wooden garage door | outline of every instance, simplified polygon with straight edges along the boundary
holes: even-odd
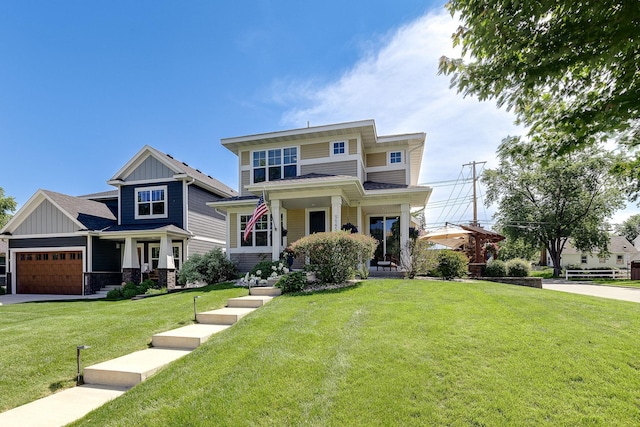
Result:
[[[71,294],[82,295],[83,266],[82,261],[82,252],[77,251],[67,252],[39,252],[17,253],[17,268],[16,277],[17,293],[28,294]]]

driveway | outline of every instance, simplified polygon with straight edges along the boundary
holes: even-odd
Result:
[[[559,291],[585,295],[621,300],[640,303],[640,288],[631,288],[599,285],[589,284],[585,282],[580,282],[568,281],[561,279],[543,279],[543,289]]]
[[[0,295],[0,305],[5,305],[21,303],[34,302],[57,301],[73,300],[92,299],[97,299],[104,298],[106,295],[96,294],[83,296],[79,295],[63,295],[41,294],[17,294],[6,295]]]

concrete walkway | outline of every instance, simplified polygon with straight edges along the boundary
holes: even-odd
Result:
[[[5,305],[22,303],[35,302],[60,301],[78,300],[101,299],[105,297],[105,295],[99,294],[93,294],[84,296],[80,295],[65,295],[43,294],[7,294],[5,295],[0,295],[0,305]]]
[[[212,335],[228,328],[244,316],[267,303],[274,297],[280,295],[280,288],[250,288],[250,296],[229,299],[227,307],[197,314],[197,323],[155,335],[151,338],[153,347],[84,368],[84,376],[85,385],[71,388],[7,411],[0,414],[0,427],[60,427],[81,418],[91,411],[118,397],[134,386],[175,360],[186,355],[203,343]],[[34,299],[18,298],[23,295],[7,295],[12,303],[34,301]],[[48,301],[45,296],[39,301]]]
[[[633,302],[640,303],[640,288],[630,288],[611,286],[597,285],[581,282],[567,281],[563,279],[543,279],[543,289],[579,294],[599,297]]]

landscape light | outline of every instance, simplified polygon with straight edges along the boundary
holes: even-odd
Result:
[[[84,384],[83,376],[81,372],[81,350],[89,349],[91,347],[87,345],[80,345],[82,346],[77,346],[77,384],[78,386]]]

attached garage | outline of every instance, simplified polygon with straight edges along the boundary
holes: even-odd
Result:
[[[63,294],[82,295],[83,283],[83,260],[82,251],[39,251],[37,252],[19,252],[15,253],[16,261],[16,290],[18,294]]]

